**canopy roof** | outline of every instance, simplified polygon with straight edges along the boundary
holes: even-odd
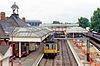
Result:
[[[81,27],[71,27],[67,29],[66,32],[67,33],[88,33],[88,30],[85,29]]]
[[[19,41],[25,41],[26,40],[26,41],[31,41],[32,42],[33,41],[34,42],[36,40],[37,42],[39,38],[40,43],[41,41],[44,40],[48,35],[52,34],[53,32],[52,30],[46,27],[36,27],[36,26],[33,26],[33,27],[17,27],[14,29],[14,31],[13,31],[13,39],[18,38],[15,40],[14,41],[18,41],[19,40]],[[23,39],[23,40],[19,40],[19,39]],[[10,36],[12,36],[10,35]],[[12,38],[11,38],[12,39]],[[38,38],[38,39],[37,38]],[[29,40],[30,39],[30,40]],[[34,39],[35,39],[35,40]],[[37,40],[36,39],[37,39]],[[11,41],[11,40],[10,40]]]
[[[51,26],[65,26],[72,27],[70,26],[74,27],[72,26],[77,27],[80,25],[78,24],[49,24],[43,23],[45,24],[40,24],[40,26],[50,27]]]

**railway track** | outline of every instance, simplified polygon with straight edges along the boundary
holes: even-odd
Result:
[[[56,55],[55,58],[52,59],[51,57],[51,59],[47,58],[42,58],[41,62],[40,63],[41,66],[62,66],[61,62],[62,64],[61,60],[62,62],[61,57],[61,53],[60,55],[61,52],[60,51],[62,50],[60,49],[59,48],[60,52],[59,50],[57,57]],[[58,41],[58,44],[60,44],[60,41]]]
[[[90,37],[90,41],[100,52],[100,41],[92,37]],[[89,37],[89,36],[84,35],[84,36]]]
[[[54,66],[54,59],[50,59],[42,58],[41,62],[41,66]]]
[[[93,40],[90,40],[90,41],[100,52],[100,44]]]
[[[61,44],[62,56],[62,66],[78,66],[76,61],[71,51],[69,46],[68,45],[67,41],[65,40],[61,40]]]
[[[47,58],[42,58],[42,59],[40,63],[41,66],[78,66],[76,61],[71,51],[69,46],[68,45],[67,41],[65,40],[60,40],[58,41],[59,47],[59,51],[57,55],[57,57],[56,55],[54,59],[50,59],[48,58],[46,59]]]
[[[91,36],[90,41],[100,52],[100,41],[92,37]]]

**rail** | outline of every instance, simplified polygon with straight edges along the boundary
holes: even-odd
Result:
[[[71,50],[66,40],[62,40],[62,47],[63,49],[62,49],[62,52],[64,52],[63,54],[63,57],[65,56],[66,57],[66,59],[65,58],[63,58],[63,61],[65,59],[66,62],[64,63],[65,65],[62,65],[62,66],[65,66],[67,64],[68,66],[78,66],[77,62],[76,62],[76,59],[74,58],[74,55],[73,55]],[[66,52],[64,52],[65,50]],[[65,56],[66,55],[66,56]]]

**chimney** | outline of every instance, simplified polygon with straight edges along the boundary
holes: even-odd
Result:
[[[27,22],[25,20],[25,17],[23,17],[22,20],[23,22]]]
[[[5,21],[5,12],[1,12],[1,21]]]

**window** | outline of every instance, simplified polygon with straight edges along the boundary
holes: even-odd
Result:
[[[49,49],[52,49],[52,44],[49,44]]]
[[[49,49],[49,45],[46,45],[46,49]]]
[[[46,50],[51,49],[56,49],[56,44],[50,44],[46,45]]]
[[[56,45],[55,44],[51,46],[53,46],[53,49],[56,49]]]

